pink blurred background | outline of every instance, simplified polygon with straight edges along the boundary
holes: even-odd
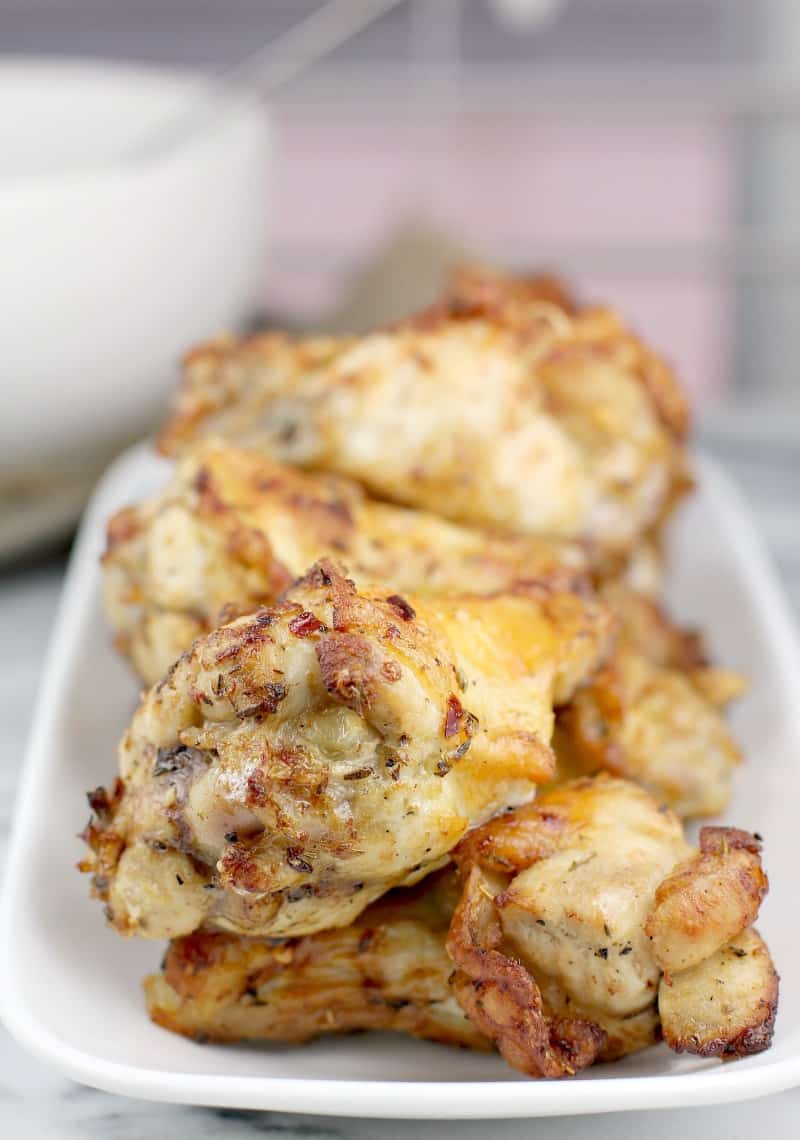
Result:
[[[519,24],[501,14],[524,0],[404,0],[362,29],[267,101],[276,127],[276,159],[263,222],[271,237],[261,301],[268,318],[302,326],[324,323],[366,266],[423,230],[451,247],[515,269],[556,269],[585,297],[613,304],[675,363],[700,408],[735,413],[749,431],[755,414],[769,417],[769,431],[791,427],[800,439],[800,390],[794,362],[800,355],[800,82],[800,3],[796,0],[549,0],[550,17]],[[321,0],[0,0],[1,45],[5,53],[124,59],[219,72],[324,6]]]
[[[411,219],[424,219],[478,254],[511,256],[518,262],[558,268],[558,250],[648,246],[657,234],[658,245],[682,247],[723,237],[735,211],[732,142],[724,128],[707,124],[589,124],[521,114],[464,115],[429,124],[395,113],[389,123],[358,115],[287,111],[278,121],[281,162],[276,170],[274,251],[278,268],[270,279],[266,299],[271,310],[291,309],[304,322],[334,305],[351,272]],[[676,363],[698,397],[707,398],[725,385],[731,314],[727,286],[699,272],[660,276],[610,267],[568,274],[583,297],[611,302]]]

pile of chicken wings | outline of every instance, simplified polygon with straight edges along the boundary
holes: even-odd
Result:
[[[175,464],[162,491],[112,517],[103,561],[106,614],[117,646],[146,687],[105,788],[92,790],[83,869],[118,933],[169,942],[160,972],[145,980],[147,1008],[157,1024],[200,1041],[306,1041],[321,1034],[380,1029],[501,1053],[510,1065],[535,1078],[561,1077],[663,1041],[674,1051],[733,1059],[770,1046],[779,982],[767,947],[753,926],[768,887],[758,834],[706,823],[694,845],[682,823],[723,813],[741,757],[724,712],[745,686],[740,674],[710,662],[698,631],[682,628],[662,605],[665,523],[692,488],[686,400],[670,369],[608,309],[579,307],[557,281],[459,269],[436,306],[362,336],[293,338],[276,331],[193,349],[158,446]]]

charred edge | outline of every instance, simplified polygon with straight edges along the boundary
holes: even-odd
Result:
[[[302,857],[302,849],[298,847],[288,847],[286,858],[288,865],[298,872],[310,873],[314,870],[312,864]]]
[[[176,772],[201,763],[208,763],[209,755],[201,750],[196,748],[179,744],[173,746],[160,748],[157,753],[156,759],[153,765],[152,774],[156,776]]]
[[[288,691],[285,684],[269,682],[263,686],[264,695],[261,701],[237,713],[239,719],[258,716],[271,715],[276,712],[279,705],[286,697]]]
[[[449,695],[447,705],[444,726],[444,735],[447,740],[458,732],[464,712],[463,708],[459,700],[453,693]]]
[[[416,617],[416,613],[412,606],[400,595],[394,594],[385,599],[400,615],[404,621],[410,622]]]
[[[325,626],[314,614],[309,611],[305,611],[291,620],[288,625],[289,631],[295,636],[303,638],[311,636],[316,633],[325,631]]]
[[[743,849],[755,854],[760,853],[762,845],[761,836],[738,828],[719,826],[706,826],[701,828],[699,836],[699,844],[701,852],[705,854],[723,854],[726,850]]]

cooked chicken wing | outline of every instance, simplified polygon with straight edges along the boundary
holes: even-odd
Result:
[[[617,338],[616,346],[619,353],[626,352],[637,377],[646,388],[662,422],[678,438],[685,438],[690,426],[690,409],[683,390],[665,361],[622,327],[618,317],[609,309],[595,308],[582,312],[576,300],[558,279],[550,276],[514,276],[485,266],[462,265],[453,272],[447,291],[446,305],[456,312],[490,315],[508,325],[524,331],[533,327],[547,312],[547,305],[568,314],[592,322],[592,330],[599,338],[604,328],[607,335]]]
[[[749,928],[696,966],[671,976],[663,975],[659,987],[659,1010],[664,1041],[676,1052],[688,1052],[704,1056],[738,1057],[763,1051],[771,1045],[778,1000],[779,979],[766,944],[753,928]]]
[[[447,283],[443,300],[437,308],[466,315],[489,312],[505,322],[525,328],[533,318],[549,304],[572,316],[578,312],[577,301],[563,281],[550,274],[528,276],[510,274],[489,266],[475,263],[462,263],[454,267]]]
[[[681,1050],[731,1056],[768,1047],[777,998],[777,979],[766,948],[750,927],[767,888],[755,837],[734,829],[702,829],[700,853],[686,843],[677,817],[632,783],[601,777],[572,782],[470,833],[454,852],[465,886],[449,932],[448,949],[458,968],[454,981],[455,992],[471,1020],[493,1041],[511,1064],[535,1076],[566,1076],[598,1059],[612,1059],[657,1039],[660,1011],[668,1043]],[[719,1000],[718,975],[725,994],[724,1010],[709,1012],[708,1006]]]
[[[256,453],[212,442],[196,446],[179,464],[165,491],[141,505],[121,511],[110,521],[104,567],[106,610],[121,651],[130,656],[145,682],[153,685],[196,637],[216,626],[223,605],[244,614],[270,602],[312,563],[325,556],[339,559],[360,584],[383,584],[397,590],[490,594],[533,579],[566,588],[585,586],[588,572],[586,554],[577,543],[540,538],[498,538],[432,516],[372,500],[352,481],[298,471]]]
[[[479,1049],[490,1049],[490,1043],[465,1016],[447,984],[453,968],[445,948],[446,932],[459,895],[457,878],[451,868],[426,878],[418,887],[395,890],[373,904],[349,926],[283,942],[214,933],[197,933],[171,943],[160,973],[145,980],[148,1009],[154,1022],[185,1036],[220,1042],[254,1039],[301,1043],[319,1035],[369,1029],[396,1030],[432,1040]]]
[[[360,583],[381,583],[398,591],[493,593],[533,579],[562,588],[587,588],[588,564],[582,546],[564,540],[496,537],[419,512],[370,500],[353,482],[296,471],[250,451],[212,442],[196,446],[180,463],[166,490],[148,502],[121,512],[110,522],[108,549],[104,559],[106,608],[119,645],[149,685],[155,682],[194,639],[217,625],[221,606],[242,614],[272,601],[291,579],[319,557],[339,557]],[[739,755],[721,711],[736,691],[732,673],[708,668],[699,638],[672,625],[656,604],[621,582],[602,582],[601,596],[617,613],[619,632],[616,647],[607,662],[559,716],[554,743],[563,777],[603,769],[641,781],[682,815],[712,815],[724,808]]]
[[[537,784],[553,777],[553,704],[566,701],[605,651],[610,627],[606,609],[587,599],[541,586],[494,597],[407,598],[377,590],[360,591],[330,563],[320,563],[274,606],[233,622],[198,640],[144,698],[120,747],[120,786],[92,796],[98,819],[87,829],[96,892],[107,901],[111,922],[123,933],[166,939],[204,928],[284,937],[347,924],[390,887],[413,883],[439,865],[467,828],[533,796]]]
[[[724,708],[744,690],[744,678],[732,671],[709,666],[700,636],[673,625],[656,603],[616,582],[603,586],[601,596],[614,608],[620,625],[613,654],[560,712],[554,740],[561,778],[604,770],[639,782],[684,818],[718,815],[729,801],[733,772],[742,759],[724,716]]]
[[[768,1047],[777,999],[777,979],[766,947],[749,924],[767,887],[753,837],[733,829],[704,829],[702,851],[693,855],[674,816],[660,812],[646,794],[625,783],[603,779],[577,782],[529,808],[501,817],[464,840],[458,857],[467,883],[448,942],[460,969],[452,982],[472,1022],[455,1001],[449,984],[454,965],[444,945],[460,891],[452,869],[437,873],[414,888],[392,891],[346,928],[281,942],[210,933],[194,934],[171,943],[160,973],[145,980],[150,1017],[172,1031],[204,1040],[264,1039],[297,1042],[325,1033],[374,1028],[399,1030],[435,1040],[487,1049],[490,1035],[513,1064],[534,1075],[560,1076],[596,1059],[614,1059],[665,1037],[674,1050],[733,1057]],[[683,954],[688,940],[694,965],[662,975],[663,955]],[[698,895],[711,887],[712,901],[697,908]]]
[[[473,306],[474,313],[456,298],[395,328],[351,340],[294,342],[272,333],[243,342],[221,341],[190,353],[173,419],[162,436],[162,447],[172,455],[200,436],[215,434],[268,449],[277,459],[300,466],[327,470],[358,480],[379,497],[444,514],[451,519],[515,533],[588,540],[599,561],[632,550],[641,537],[659,523],[689,483],[677,417],[665,415],[660,390],[675,387],[667,370],[609,311],[576,311],[547,299],[528,306],[523,319],[507,320],[502,306]]]

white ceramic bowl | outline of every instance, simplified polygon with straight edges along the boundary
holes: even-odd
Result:
[[[240,324],[252,311],[264,266],[270,125],[263,105],[233,100],[171,150],[155,158],[125,158],[126,151],[152,127],[190,106],[204,84],[199,76],[105,62],[0,60],[0,252],[0,489],[12,479],[46,477],[146,429],[165,401],[181,353],[197,341]]]

